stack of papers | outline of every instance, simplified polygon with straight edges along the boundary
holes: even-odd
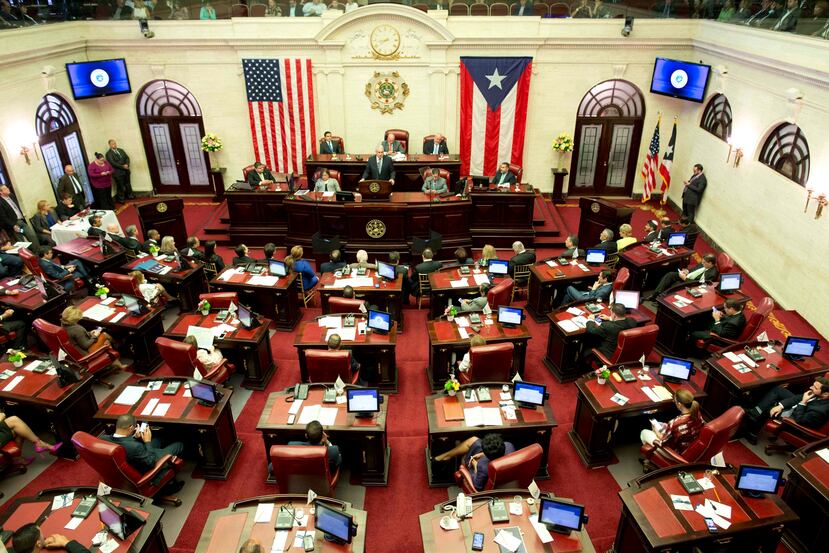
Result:
[[[84,311],[84,316],[95,321],[102,321],[115,313],[115,309],[109,307],[105,305],[99,303],[88,309]]]
[[[581,263],[578,263],[577,265],[581,270],[585,272],[589,272],[590,270],[588,267]]]
[[[127,386],[114,401],[115,404],[126,405],[133,405],[139,401],[145,392],[145,388],[142,386]]]
[[[824,448],[816,451],[816,454],[821,458],[828,463],[829,463],[829,448]]]
[[[465,278],[462,279],[450,281],[451,287],[454,288],[468,287],[470,286],[468,280]]]
[[[568,319],[569,320],[564,320],[557,323],[560,328],[566,332],[573,332],[578,331],[580,327],[573,322],[572,320]]]
[[[198,348],[208,350],[212,349],[213,345],[214,333],[212,328],[207,328],[190,325],[187,330],[187,336],[193,335],[196,339]]]
[[[318,319],[318,326],[328,328],[340,328],[342,322],[342,318],[338,316],[323,316]]]
[[[693,300],[691,300],[682,296],[674,294],[673,298],[674,298],[673,304],[679,308],[683,308],[693,303]]]
[[[651,390],[662,400],[669,400],[673,399],[673,395],[668,389],[663,386],[655,386]]]
[[[482,273],[478,273],[480,274],[474,274],[473,277],[475,284],[479,285],[483,284],[487,284],[491,283],[487,275]]]
[[[280,277],[274,276],[256,275],[248,278],[248,284],[253,285],[265,286],[270,287],[276,285]]]
[[[464,418],[466,426],[499,426],[503,424],[499,408],[487,408],[478,406],[471,408],[464,408]]]
[[[629,400],[630,399],[626,397],[621,394],[617,393],[610,398],[614,403],[616,403],[621,406],[625,405]]]
[[[732,511],[731,507],[722,503],[708,499],[706,499],[704,504],[697,505],[694,510],[702,516],[706,518],[710,518],[716,525],[725,530],[729,528],[731,524],[730,520]]]
[[[566,312],[575,316],[581,316],[584,312],[576,307],[571,307],[566,310]]]
[[[737,363],[741,361],[740,357],[732,351],[726,351],[728,352],[724,352],[723,356],[730,361],[734,362],[732,363]]]
[[[330,327],[326,333],[325,340],[327,342],[331,335],[335,334],[339,335],[342,341],[354,341],[356,337],[356,325],[355,327],[331,328]]]
[[[650,387],[646,386],[642,386],[641,389],[650,400],[654,402],[660,402],[661,400],[660,398]]]
[[[557,266],[557,264],[554,260],[550,259],[545,262],[548,266],[552,268]]]

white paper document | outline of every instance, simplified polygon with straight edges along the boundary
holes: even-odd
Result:
[[[290,531],[286,530],[276,532],[271,548],[271,553],[283,553],[288,550],[287,540],[289,535]]]
[[[673,504],[673,507],[678,510],[682,510],[693,511],[694,509],[689,496],[681,495],[670,494],[671,499]]]
[[[724,357],[733,362],[736,363],[741,361],[739,356],[735,353],[732,351],[728,351],[723,353]]]
[[[702,478],[697,479],[698,484],[705,490],[712,489],[715,487],[713,483],[710,479],[706,477],[702,477]]]
[[[279,279],[280,278],[276,276],[257,275],[250,277],[247,283],[251,285],[255,285],[262,286],[271,287],[276,285]]]
[[[752,360],[749,356],[744,353],[740,353],[739,356],[740,361],[744,363],[749,367],[753,368],[757,367],[757,363]]]
[[[610,399],[614,402],[621,406],[625,405],[629,400],[627,397],[622,395],[623,394],[615,393]]]
[[[451,286],[452,288],[456,288],[469,287],[469,285],[468,280],[464,278],[464,279],[450,281]]]
[[[319,327],[332,328],[339,328],[342,323],[342,318],[338,316],[321,316],[317,321]]]
[[[709,506],[701,504],[697,505],[695,511],[701,515],[706,518],[711,518],[716,525],[725,530],[729,528],[731,524],[730,522],[719,515]]]
[[[197,348],[211,350],[213,345],[214,333],[212,328],[208,328],[190,325],[187,327],[187,335],[193,335],[197,340]]]
[[[3,391],[11,391],[24,379],[24,375],[18,375],[13,378],[3,389]]]
[[[84,311],[84,317],[96,321],[102,321],[112,315],[115,311],[114,309],[107,306],[99,303],[88,309]]]
[[[119,546],[119,542],[113,538],[109,538],[103,543],[99,547],[100,553],[111,553],[116,550]]]
[[[662,400],[670,400],[673,398],[673,394],[669,390],[663,386],[653,386],[652,391]]]
[[[332,329],[328,329],[326,334],[325,341],[327,342],[332,334],[338,334],[342,341],[354,341],[356,337],[356,327],[342,327],[344,328]]]
[[[321,408],[321,405],[317,404],[315,405],[309,405],[304,407],[298,421],[297,420],[298,424],[306,424],[314,420],[318,420]]]
[[[237,273],[235,269],[231,268],[232,269],[227,269],[219,276],[219,280],[226,281],[228,281]]]
[[[479,285],[484,284],[488,284],[491,282],[486,274],[481,273],[479,274],[474,274],[473,277],[475,284]]]
[[[159,402],[159,398],[152,398],[148,403],[142,411],[140,416],[150,416]]]
[[[303,542],[305,535],[308,535],[315,539],[315,530],[297,530],[293,544],[293,548],[296,549],[304,550]],[[305,525],[300,525],[301,528]]]
[[[274,508],[274,503],[260,503],[257,507],[256,513],[255,514],[254,523],[269,523],[272,517]]]
[[[123,405],[133,405],[139,401],[145,392],[145,388],[142,386],[127,386],[115,400],[113,403]]]
[[[74,492],[70,492],[65,494],[54,496],[52,504],[52,511],[60,509],[71,505],[74,498]]]
[[[650,400],[654,402],[660,402],[661,400],[660,398],[650,387],[646,386],[642,386],[641,389]]]
[[[459,328],[460,327],[469,327],[470,325],[470,321],[468,317],[457,317],[456,316],[455,321]]]
[[[462,327],[458,327],[459,336],[464,340],[469,338],[469,334],[466,328]]]
[[[477,406],[472,408],[465,408],[464,411],[465,424],[468,426],[499,426],[503,424],[499,408],[488,408]]]
[[[108,306],[117,301],[117,298],[115,297],[109,297],[105,300],[100,301],[101,305],[104,305]]]
[[[299,411],[302,406],[304,400],[298,399],[300,400],[294,400],[291,405],[288,412],[289,414],[296,415]]]
[[[322,426],[331,426],[335,424],[336,418],[339,410],[337,408],[333,408],[321,407],[319,411],[318,420]]]
[[[161,417],[165,416],[169,409],[171,405],[170,403],[158,403],[151,416],[157,417]]]
[[[710,499],[706,499],[706,504],[710,507],[719,515],[727,519],[731,519],[732,510],[731,506]]]
[[[111,323],[115,323],[119,321],[124,318],[127,314],[127,312],[125,311],[121,311],[111,318],[110,321]]]
[[[83,522],[84,518],[80,517],[71,517],[69,521],[64,527],[66,529],[73,530],[77,529],[79,525]]]
[[[502,546],[511,552],[515,552],[521,546],[522,542],[521,540],[517,538],[511,533],[500,530],[496,535],[494,542]]]
[[[553,541],[553,538],[546,526],[538,521],[535,516],[531,516],[529,519],[540,541],[545,544]]]
[[[566,310],[566,312],[575,316],[581,316],[584,312],[578,308],[576,307],[571,307]]]
[[[822,448],[824,449],[817,450],[816,453],[818,456],[828,463],[829,463],[829,448]]]
[[[567,320],[563,320],[556,323],[560,328],[566,332],[573,332],[578,331],[580,327],[573,322],[573,321],[569,319]]]

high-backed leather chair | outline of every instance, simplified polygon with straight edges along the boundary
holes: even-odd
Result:
[[[406,152],[408,152],[409,136],[409,132],[405,130],[401,129],[388,129],[384,134],[382,140],[386,140],[388,133],[394,133],[396,140],[401,143],[401,145]]]
[[[351,374],[351,352],[347,350],[327,350],[307,349],[305,353],[306,367],[309,381],[328,383],[335,382],[338,376],[345,382],[353,384],[357,382],[359,376],[359,372]]]
[[[365,304],[364,300],[332,296],[329,298],[328,307],[329,305],[328,311],[330,314],[351,313],[360,313],[360,307]]]
[[[663,468],[681,464],[688,464],[698,462],[708,463],[711,458],[722,451],[727,443],[734,435],[740,426],[744,413],[743,407],[733,406],[718,417],[703,426],[696,441],[692,443],[682,452],[663,446],[651,446],[646,444],[642,446],[641,452],[645,459],[658,468]]]
[[[11,440],[0,449],[0,479],[9,475],[26,473],[27,469],[27,463],[23,462],[22,457],[22,449],[19,443],[15,440]]]
[[[734,263],[730,255],[725,252],[721,252],[717,255],[716,262],[717,268],[720,275],[726,273],[733,272],[734,268]]]
[[[489,16],[489,7],[485,4],[472,4],[470,7],[470,15],[475,16]]]
[[[442,168],[438,168],[438,177],[445,179],[448,190],[452,192],[451,174],[449,170]],[[425,179],[431,176],[431,172],[422,171],[421,173],[423,178],[423,182],[425,183]]]
[[[805,446],[815,442],[829,437],[829,419],[822,427],[815,429],[809,428],[801,425],[796,422],[790,416],[782,419],[771,419],[766,422],[764,429],[769,435],[770,443],[765,446],[765,453],[770,454],[774,452],[788,452]]]
[[[75,288],[79,288],[84,286],[84,282],[82,279],[73,277],[71,273],[59,279],[54,279],[44,273],[39,263],[40,259],[38,256],[26,248],[18,248],[18,255],[24,263],[25,268],[27,268],[32,275],[39,276],[44,279],[53,282],[62,283],[73,278],[75,284]]]
[[[140,291],[138,284],[133,278],[128,275],[108,272],[102,274],[102,279],[104,283],[109,289],[112,294],[127,294],[143,300],[143,296]]]
[[[499,2],[500,3],[493,3],[490,7],[490,16],[510,16],[510,8],[508,4]]]
[[[745,342],[752,341],[754,336],[758,333],[761,325],[774,308],[774,300],[770,297],[764,297],[759,303],[755,311],[750,314],[742,332],[736,339],[723,338],[712,331],[708,339],[702,340],[697,340],[696,346],[701,349],[705,349],[712,352],[718,351],[729,346]]]
[[[103,347],[96,351],[83,355],[70,340],[67,331],[63,328],[39,318],[34,320],[33,325],[39,337],[48,348],[51,354],[58,356],[58,352],[62,349],[70,360],[88,372],[96,376],[99,382],[112,389],[114,385],[99,378],[105,373],[115,368],[111,366],[121,356],[116,350],[109,346]]]
[[[469,6],[463,3],[459,2],[453,2],[449,9],[449,15],[456,16],[469,16]]]
[[[191,379],[197,368],[203,379],[220,384],[224,383],[231,375],[235,367],[224,360],[212,369],[208,371],[197,357],[197,348],[189,344],[164,337],[158,337],[155,341],[162,359],[171,369],[174,375]]]
[[[243,175],[243,180],[246,181],[249,173],[254,170],[254,165],[250,165],[248,166],[247,166],[242,169]]]
[[[570,14],[570,7],[565,3],[554,3],[549,6],[548,10],[550,15],[554,17],[568,17]],[[544,16],[538,12],[538,4],[534,5],[535,14]]]
[[[316,493],[330,497],[334,497],[334,492],[340,473],[339,468],[332,476],[329,466],[327,450],[326,446],[286,445],[272,445],[269,452],[272,467],[272,471],[281,494],[307,494],[309,489],[313,489]]]
[[[487,291],[487,300],[490,307],[493,311],[497,311],[498,307],[510,305],[513,293],[514,283],[513,279],[508,277],[503,279]]]
[[[231,17],[248,17],[248,5],[236,3],[231,6]]]
[[[267,5],[262,3],[258,3],[250,6],[249,9],[249,17],[265,17]]]
[[[654,324],[632,328],[619,332],[617,339],[617,346],[610,358],[605,357],[599,349],[592,349],[591,352],[595,357],[595,362],[596,366],[621,364],[639,360],[643,354],[646,358],[652,352],[656,342],[659,327]]]
[[[474,346],[470,348],[470,368],[465,372],[459,372],[459,381],[465,384],[473,382],[505,382],[510,379],[513,360],[514,345],[511,341],[502,343]]]
[[[101,478],[104,483],[111,487],[135,492],[146,497],[154,497],[175,475],[184,465],[183,459],[170,455],[165,455],[159,459],[151,470],[143,474],[138,471],[127,462],[126,451],[123,446],[94,436],[85,432],[79,431],[73,434],[72,441],[79,455]],[[170,502],[176,505],[181,505],[181,500],[175,499]]]
[[[487,473],[487,481],[482,491],[494,489],[515,488],[525,488],[533,481],[541,462],[543,450],[540,444],[533,444],[489,462]],[[455,481],[465,494],[470,494],[476,492],[473,482],[472,475],[463,463],[455,474]]]
[[[199,301],[207,300],[210,304],[212,309],[226,309],[230,307],[231,302],[238,306],[239,305],[238,294],[235,292],[214,292],[210,293],[204,293],[199,295]]]
[[[516,178],[516,182],[520,183],[522,178],[523,172],[523,168],[520,166],[516,164],[509,163],[509,170],[514,174]]]
[[[344,139],[341,137],[332,135],[331,138],[331,142],[339,144],[342,151],[342,152],[346,152],[346,150],[344,146]],[[324,137],[319,139],[320,146],[319,151],[321,151],[321,144],[327,140]]]
[[[615,279],[612,284],[613,291],[623,290],[629,281],[630,275],[628,268],[622,266],[618,271]]]

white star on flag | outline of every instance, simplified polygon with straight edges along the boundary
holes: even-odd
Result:
[[[497,67],[496,67],[492,75],[486,75],[486,78],[489,79],[490,83],[488,88],[490,89],[494,87],[498,87],[498,88],[503,90],[502,85],[502,81],[506,78],[506,74],[505,76],[499,75]]]
[[[673,153],[673,145],[669,145],[666,150],[665,155],[668,156],[672,155]]]

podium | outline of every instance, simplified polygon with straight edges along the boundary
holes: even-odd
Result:
[[[156,229],[162,237],[169,235],[173,237],[177,246],[181,248],[186,244],[187,236],[183,213],[183,200],[179,198],[160,200],[154,200],[140,204],[137,208],[142,235],[146,240],[149,229]]]
[[[599,243],[601,231],[606,228],[612,229],[615,238],[619,237],[619,226],[625,223],[630,223],[634,208],[629,208],[612,201],[595,197],[582,197],[579,202],[580,212],[580,218],[578,236],[580,248],[587,249]]]
[[[363,200],[371,200],[375,201],[380,200],[388,200],[392,191],[392,183],[388,180],[366,180],[359,183],[359,191],[362,196]]]

